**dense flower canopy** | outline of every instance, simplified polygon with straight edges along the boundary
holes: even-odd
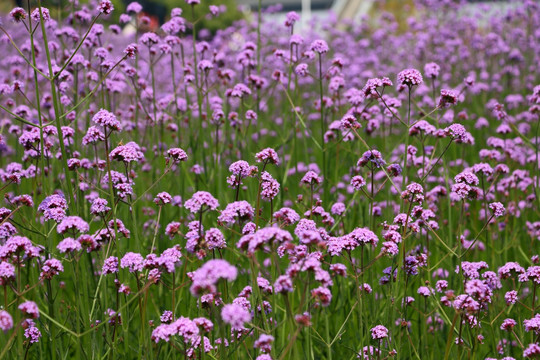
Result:
[[[527,0],[500,7],[496,4],[467,5],[464,1],[409,1],[395,14],[379,10],[388,2],[377,2],[368,18],[341,21],[332,14],[324,19],[304,19],[293,11],[274,18],[280,7],[269,6],[220,30],[202,28],[207,20],[228,16],[225,5],[218,1],[185,0],[156,24],[146,3],[93,0],[56,7],[31,1],[29,8],[14,7],[0,22],[0,189],[3,201],[0,205],[0,358],[55,358],[272,359],[300,358],[349,359],[467,358],[506,359],[540,357],[540,260],[539,249],[540,125],[540,4]]]

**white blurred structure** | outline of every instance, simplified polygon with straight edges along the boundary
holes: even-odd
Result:
[[[295,11],[301,15],[301,20],[298,27],[299,29],[307,27],[313,17],[316,17],[322,19],[326,18],[330,12],[335,12],[334,7],[337,0],[262,0],[262,7],[265,8],[270,6],[281,5],[282,7],[280,12],[265,16],[268,18],[279,21],[284,20],[287,12],[291,11]],[[259,0],[237,0],[238,4],[244,7],[247,11],[256,12],[258,8]],[[365,0],[352,0],[355,1],[362,2]]]
[[[332,10],[336,13],[339,19],[347,19],[358,20],[364,15],[368,13],[372,6],[375,0],[335,0]]]
[[[301,5],[301,24],[302,28],[304,28],[311,18],[311,9],[312,3],[311,5],[311,0],[302,0]]]
[[[372,7],[378,0],[262,0],[262,7],[264,8],[281,4],[282,8],[280,12],[271,15],[270,18],[280,21],[285,19],[286,12],[293,11],[298,12],[301,16],[300,28],[305,29],[308,25],[313,17],[323,20],[331,13],[335,14],[339,20],[349,20],[360,21],[363,16],[369,13]],[[464,12],[472,12],[485,15],[512,5],[510,0],[467,0],[471,3],[465,8]],[[238,4],[242,6],[249,11],[256,12],[258,8],[259,0],[237,0]]]

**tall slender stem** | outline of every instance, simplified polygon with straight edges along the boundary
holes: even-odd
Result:
[[[57,130],[62,157],[61,161],[66,179],[66,186],[70,202],[70,204],[74,204],[74,198],[71,181],[71,173],[68,168],[67,161],[67,153],[65,148],[61,122],[58,118],[61,114],[56,88],[55,79],[53,75],[53,70],[46,30],[45,26],[45,22],[43,19],[43,11],[41,5],[41,0],[38,0],[38,3],[40,15],[40,22],[46,56],[50,79],[51,94],[52,98]]]
[[[408,114],[407,118],[406,139],[404,153],[404,158],[403,179],[402,188],[406,187],[408,183],[408,151],[410,138],[409,131],[410,124],[411,108],[411,88],[409,85],[408,90],[409,90],[408,95]]]
[[[327,187],[328,182],[326,168],[326,153],[325,148],[326,148],[324,139],[325,127],[324,110],[323,87],[322,62],[322,54],[318,54],[319,66],[319,84],[320,106],[320,127],[321,125],[320,134],[320,138],[322,150],[322,175],[325,180],[323,186],[324,194],[324,198],[326,201],[328,185]]]

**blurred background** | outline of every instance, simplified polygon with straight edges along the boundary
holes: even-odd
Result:
[[[203,17],[197,27],[206,28],[213,32],[218,29],[227,27],[235,21],[244,18],[251,18],[257,13],[260,2],[265,12],[265,18],[284,18],[286,13],[290,11],[295,11],[302,15],[302,22],[299,26],[306,26],[313,17],[323,20],[332,14],[341,20],[360,21],[367,15],[379,13],[385,11],[393,13],[399,21],[404,20],[414,12],[413,0],[201,0],[202,6],[195,6],[195,16],[198,18],[207,13],[209,5],[217,5],[226,10],[216,18]],[[187,20],[191,19],[191,10],[184,0],[137,0],[144,8],[144,15],[150,17],[156,29],[167,19],[172,8],[179,7],[184,9]],[[48,0],[43,3],[57,17],[61,9],[69,8],[70,0]],[[27,7],[27,0],[0,0],[0,13],[6,13],[16,6]],[[471,7],[477,7],[484,3],[494,4],[501,7],[508,6],[512,2],[507,0],[463,0],[469,3]],[[113,0],[115,7],[114,16],[110,19],[115,22],[132,0]],[[91,3],[92,0],[79,0],[79,3]],[[36,0],[29,0],[34,4]]]

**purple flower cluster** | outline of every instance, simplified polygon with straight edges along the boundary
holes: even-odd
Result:
[[[189,276],[192,281],[192,284],[190,288],[191,293],[196,296],[209,292],[214,294],[217,290],[216,286],[218,281],[222,279],[229,281],[233,281],[236,279],[238,272],[236,268],[224,260],[210,260],[194,272],[190,273]]]
[[[213,197],[209,192],[201,191],[197,191],[199,192],[194,193],[190,199],[185,202],[184,207],[193,213],[197,213],[201,211],[212,210],[216,210],[219,206],[218,200]]]
[[[244,328],[244,324],[251,321],[251,314],[245,308],[240,305],[232,303],[234,304],[230,304],[224,305],[221,311],[221,316],[224,322],[230,325],[233,330],[241,330]]]
[[[222,210],[221,214],[218,218],[219,222],[230,226],[234,224],[238,221],[239,222],[249,221],[253,219],[254,214],[254,210],[252,206],[246,201],[237,201],[228,204],[224,210]]]
[[[61,221],[66,217],[67,203],[66,199],[61,195],[54,194],[49,196],[42,201],[38,207],[38,210],[42,212],[46,221],[51,219],[57,222]]]
[[[399,84],[411,87],[414,86],[419,85],[423,83],[423,79],[421,74],[418,70],[414,69],[405,69],[398,74],[398,80]]]

